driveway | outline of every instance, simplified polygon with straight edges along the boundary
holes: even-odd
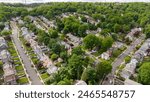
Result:
[[[33,68],[29,58],[28,57],[25,53],[24,49],[22,48],[22,44],[20,40],[18,38],[19,30],[16,24],[16,22],[12,21],[11,20],[12,34],[12,40],[13,40],[15,45],[22,60],[25,68],[27,72],[27,74],[28,74],[32,85],[42,85],[42,83],[37,74],[37,73],[34,68]]]

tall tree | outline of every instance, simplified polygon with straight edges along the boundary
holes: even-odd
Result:
[[[107,49],[111,47],[113,43],[113,41],[112,37],[107,36],[107,37],[102,40],[102,45],[101,50],[103,51],[107,51]]]
[[[68,70],[70,74],[72,77],[72,79],[76,79],[80,80],[80,78],[82,74],[84,68],[83,67],[83,60],[82,56],[80,56],[75,54],[74,53],[68,61]]]
[[[138,81],[143,84],[148,85],[150,85],[150,62],[146,62],[148,63],[145,63],[140,67],[139,72]]]
[[[110,64],[108,61],[103,61],[99,63],[96,67],[98,77],[101,79],[105,76],[111,72],[112,68],[111,62]]]
[[[86,83],[91,84],[96,84],[97,78],[96,70],[94,68],[88,67],[90,68],[86,68],[83,72],[81,78],[82,81],[83,79]]]
[[[96,47],[100,47],[101,45],[101,41],[98,37],[93,34],[90,34],[86,36],[83,40],[84,47],[91,50]]]

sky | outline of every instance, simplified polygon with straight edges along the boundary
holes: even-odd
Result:
[[[67,2],[71,1],[80,2],[80,1],[85,2],[150,2],[150,0],[26,0],[27,3],[39,3],[43,2],[41,3],[52,2]],[[25,3],[25,0],[0,0],[0,2],[13,3]]]

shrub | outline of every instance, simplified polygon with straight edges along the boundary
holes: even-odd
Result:
[[[58,57],[58,55],[57,54],[53,54],[52,53],[51,58],[53,61],[57,59]]]

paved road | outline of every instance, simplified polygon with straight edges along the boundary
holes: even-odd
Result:
[[[32,65],[28,57],[25,53],[24,49],[22,47],[20,40],[18,38],[18,31],[19,33],[18,27],[17,27],[15,22],[13,21],[11,21],[12,33],[12,38],[17,49],[20,56],[23,61],[23,63],[27,72],[27,74],[30,76],[30,80],[32,85],[42,85],[42,83],[39,78],[34,68],[32,68]]]
[[[116,70],[119,65],[121,65],[121,63],[125,60],[123,59],[131,53],[129,52],[131,52],[135,49],[137,45],[141,43],[143,41],[144,37],[143,36],[137,39],[132,43],[131,44],[131,45],[127,47],[127,49],[120,55],[118,57],[114,62],[112,65],[113,69],[112,70],[112,74],[114,75]]]
[[[120,55],[118,57],[112,64],[112,74],[111,72],[108,76],[107,74],[107,80],[104,80],[103,83],[104,84],[106,85],[113,84],[109,82],[113,82],[114,76],[118,66],[122,64],[121,63],[125,60],[123,59],[131,53],[129,52],[131,52],[135,49],[137,45],[141,43],[145,38],[144,34],[141,36],[133,42],[132,41],[131,45],[129,45],[125,51]]]

